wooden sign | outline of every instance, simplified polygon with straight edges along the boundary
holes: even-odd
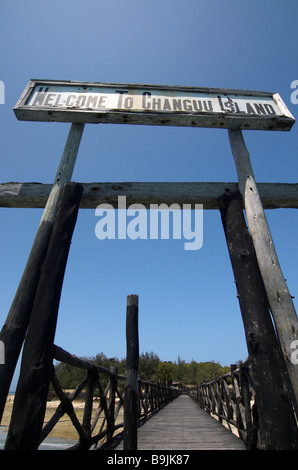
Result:
[[[295,120],[278,93],[261,92],[208,88],[130,84],[92,83],[67,81],[31,80],[13,110],[19,120],[68,122],[77,123],[112,123],[220,128],[236,129],[290,130]]]

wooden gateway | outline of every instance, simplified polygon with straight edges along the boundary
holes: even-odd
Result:
[[[295,121],[278,93],[259,92],[227,89],[129,84],[101,83],[92,83],[68,81],[57,81],[31,80],[24,91],[14,109],[17,118],[21,120],[91,123],[107,123],[202,127],[238,129],[290,130]]]
[[[298,344],[298,321],[292,299],[284,279],[263,208],[298,207],[298,185],[256,183],[249,155],[241,130],[273,130],[289,131],[295,120],[278,93],[259,92],[244,90],[171,86],[42,80],[30,80],[13,110],[18,120],[70,122],[71,126],[63,154],[52,186],[30,183],[0,184],[0,207],[44,207],[44,212],[20,283],[5,323],[0,334],[0,339],[5,348],[5,363],[0,368],[0,414],[1,416],[15,367],[28,329],[18,387],[19,392],[11,426],[10,442],[19,422],[25,424],[20,435],[25,435],[30,418],[30,410],[39,405],[46,395],[51,365],[51,346],[57,310],[44,306],[43,329],[36,338],[34,334],[38,321],[34,306],[37,289],[40,302],[47,301],[40,289],[48,284],[42,272],[43,284],[40,284],[40,270],[49,249],[57,251],[57,245],[50,244],[53,227],[57,217],[70,233],[75,225],[75,215],[68,229],[67,208],[64,215],[57,211],[63,196],[67,207],[74,207],[75,214],[79,206],[87,208],[94,208],[103,200],[117,206],[118,195],[127,195],[129,202],[140,202],[147,208],[151,203],[178,202],[203,203],[205,209],[220,209],[228,247],[236,282],[253,374],[257,379],[256,392],[262,411],[263,426],[259,436],[261,448],[277,448],[286,446],[277,435],[275,429],[285,429],[289,448],[295,448],[296,435],[295,412],[298,417],[298,365],[292,360],[293,344]],[[238,175],[238,183],[98,183],[82,185],[75,189],[77,196],[62,192],[71,179],[85,123],[103,123],[222,128],[227,129]],[[38,388],[31,394],[26,424],[20,418],[24,405],[24,383],[29,370],[35,371],[39,378],[33,386]],[[62,253],[60,270],[50,280],[62,286],[63,268],[68,253]],[[283,414],[270,412],[281,399],[281,394],[288,397]],[[42,370],[37,370],[32,351],[39,355],[44,345]],[[248,268],[261,281],[257,284],[251,281],[253,277],[247,276]],[[34,415],[36,428],[44,417]],[[243,218],[243,209],[245,210],[250,240]],[[265,328],[269,333],[265,338],[258,333]],[[265,359],[272,352],[275,364]],[[264,383],[273,384],[276,394]],[[243,268],[248,259],[253,262]],[[45,387],[42,391],[35,384]],[[135,391],[138,385],[131,383]],[[257,296],[252,295],[257,288]],[[138,378],[134,372],[134,382]]]

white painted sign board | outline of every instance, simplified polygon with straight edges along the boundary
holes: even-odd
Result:
[[[261,92],[208,88],[130,84],[94,83],[65,81],[31,80],[14,108],[17,118],[21,120],[70,122],[91,123],[115,123],[180,126],[240,129],[282,130],[290,130],[295,120],[278,93]]]

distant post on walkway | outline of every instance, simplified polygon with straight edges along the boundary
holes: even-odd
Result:
[[[126,378],[124,398],[124,426],[123,449],[126,450],[137,450],[137,437],[138,415],[138,377],[139,355],[138,321],[138,295],[128,295],[127,300],[126,327],[127,355],[126,356]]]

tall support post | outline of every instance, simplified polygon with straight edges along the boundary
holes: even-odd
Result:
[[[53,229],[46,257],[43,264],[25,341],[20,372],[11,419],[5,446],[6,450],[36,450],[40,440],[53,364],[54,340],[60,299],[64,275],[72,236],[76,221],[83,189],[81,185],[74,183],[68,183],[65,187]]]
[[[126,378],[124,398],[124,426],[123,449],[126,450],[137,450],[137,437],[138,415],[138,377],[139,355],[138,322],[138,295],[129,295],[127,298],[126,334],[127,347],[126,366]]]
[[[64,185],[71,180],[72,175],[84,127],[84,124],[73,123],[71,126],[66,143],[48,200],[46,205],[21,279],[9,312],[5,322],[0,333],[0,339],[5,347],[5,362],[0,368],[0,421],[2,416],[5,405],[8,392],[23,343],[28,325],[40,274],[41,266],[45,258],[54,222],[60,201]]]
[[[258,448],[266,450],[295,450],[297,443],[297,431],[295,418],[293,410],[291,388],[287,374],[284,369],[284,360],[281,356],[279,346],[270,314],[267,298],[251,238],[246,226],[240,194],[226,193],[219,200],[220,211],[235,280],[245,333],[251,366],[260,423],[258,433]],[[249,448],[253,448],[254,440],[252,434],[246,443]]]
[[[292,384],[294,396],[297,412],[298,394],[298,365],[293,363],[291,356],[293,352],[292,346],[298,339],[298,320],[294,305],[283,275],[276,252],[268,224],[259,194],[250,159],[241,130],[229,130],[229,137],[231,148],[234,158],[238,175],[239,186],[239,190],[243,200],[248,225],[253,242],[261,274],[264,284],[270,308],[274,321],[281,348]]]

